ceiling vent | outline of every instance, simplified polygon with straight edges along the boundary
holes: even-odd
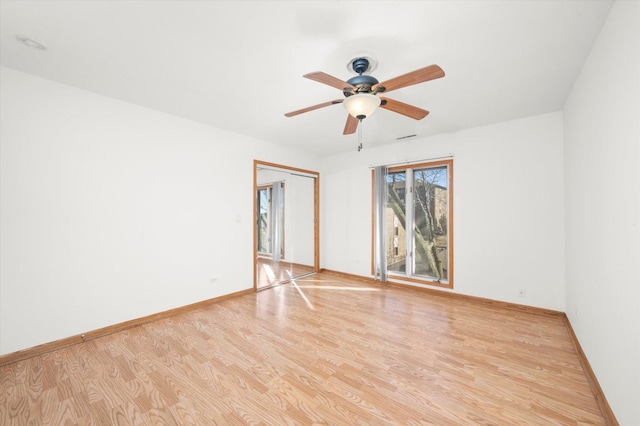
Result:
[[[416,134],[412,134],[412,135],[401,136],[401,137],[396,138],[396,140],[401,140],[410,138],[418,136]]]

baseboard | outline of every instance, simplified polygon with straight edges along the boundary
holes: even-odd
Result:
[[[565,314],[563,317],[572,341],[580,362],[590,387],[602,414],[607,425],[617,426],[619,424],[608,402],[592,368],[583,350],[567,315]]]
[[[81,334],[46,343],[30,348],[7,354],[0,356],[0,367],[36,356],[101,337],[121,331],[146,324],[173,316],[179,314],[221,302],[226,300],[255,292],[256,291],[252,288],[229,294],[173,309],[124,322],[91,331]]]

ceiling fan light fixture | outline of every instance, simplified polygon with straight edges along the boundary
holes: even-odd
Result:
[[[346,110],[354,117],[359,119],[363,119],[371,115],[381,103],[381,99],[372,94],[366,93],[362,93],[349,96],[344,100],[343,104]]]

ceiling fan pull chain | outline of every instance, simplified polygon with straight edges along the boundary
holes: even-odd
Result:
[[[363,120],[361,117],[359,120],[360,122],[358,128],[358,152],[360,152],[362,148],[362,134]]]

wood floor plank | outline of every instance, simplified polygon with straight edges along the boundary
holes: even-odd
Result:
[[[563,318],[494,306],[404,288],[380,286],[332,274],[316,274],[290,283],[228,300],[0,367],[0,424],[14,424],[136,424],[359,425],[449,425],[516,424],[605,425]]]

